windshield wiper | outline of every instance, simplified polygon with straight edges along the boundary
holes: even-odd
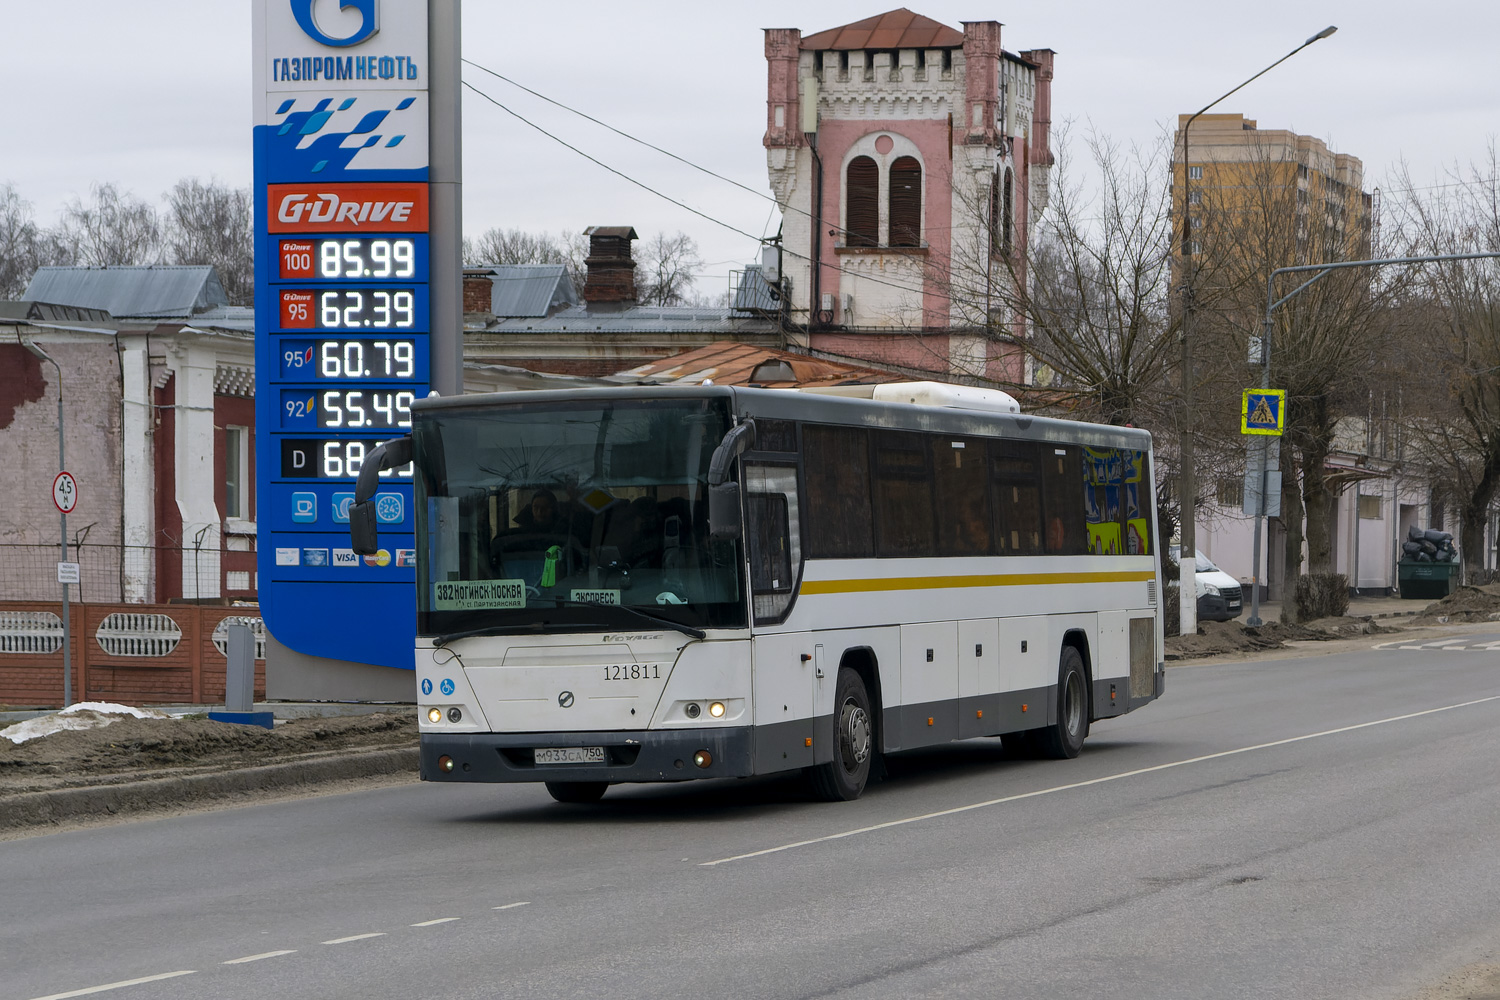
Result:
[[[680,623],[670,619],[633,606],[621,604],[608,604],[603,602],[579,600],[557,597],[545,597],[539,599],[556,601],[561,604],[617,609],[625,611],[647,620],[676,630],[695,639],[706,639],[706,631]]]
[[[470,637],[491,636],[539,632],[548,627],[550,623],[538,621],[530,623],[513,625],[495,625],[439,635],[434,642],[434,648],[440,648],[451,642]],[[564,623],[555,627],[562,629],[593,628],[609,628],[603,623]]]

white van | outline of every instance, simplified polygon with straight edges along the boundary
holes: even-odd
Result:
[[[1228,621],[1237,618],[1241,613],[1243,606],[1243,597],[1241,584],[1237,579],[1222,571],[1203,552],[1197,552],[1195,562],[1195,578],[1197,597],[1197,618],[1201,620]],[[1173,562],[1177,562],[1179,551],[1178,546],[1172,545],[1169,551],[1169,556]]]

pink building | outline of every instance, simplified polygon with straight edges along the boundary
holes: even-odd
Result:
[[[790,280],[791,318],[805,329],[792,343],[807,349],[963,378],[1022,381],[1023,365],[1015,341],[1025,336],[1024,323],[1001,307],[998,289],[1026,279],[1022,265],[1030,222],[1045,208],[1052,155],[1049,146],[1052,50],[1036,49],[1014,54],[1003,50],[998,21],[965,22],[962,31],[902,9],[803,37],[799,29],[767,29],[768,99],[765,144],[771,188],[783,209],[783,271]]]

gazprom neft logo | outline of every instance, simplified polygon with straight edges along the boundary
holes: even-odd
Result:
[[[302,56],[271,59],[271,82],[352,81],[415,81],[419,79],[418,63],[412,56],[406,55],[329,56]],[[336,36],[328,34],[318,23],[314,9],[320,5],[330,7],[334,0],[288,0],[295,21],[302,32],[320,45],[335,48],[348,48],[368,41],[380,32],[378,0],[336,0],[339,11],[352,9],[359,13],[359,25],[352,33]]]
[[[291,9],[299,27],[310,37],[321,44],[333,47],[349,47],[365,41],[379,32],[378,0],[338,0],[339,10],[354,8],[360,15],[360,27],[353,33],[343,37],[333,37],[322,31],[315,19],[314,8],[317,0],[290,0]]]

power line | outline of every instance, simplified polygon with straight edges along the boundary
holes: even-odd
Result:
[[[463,81],[464,86],[513,117],[573,152],[634,185],[693,214],[761,245],[760,239],[734,225],[716,218],[660,191],[583,151],[521,115],[467,81]],[[841,265],[819,262],[817,266],[823,267],[873,283],[884,285],[906,292],[922,294],[926,288],[882,279],[848,270]],[[782,253],[811,263],[813,258],[783,246]],[[813,309],[817,304],[809,302],[809,309]]]

